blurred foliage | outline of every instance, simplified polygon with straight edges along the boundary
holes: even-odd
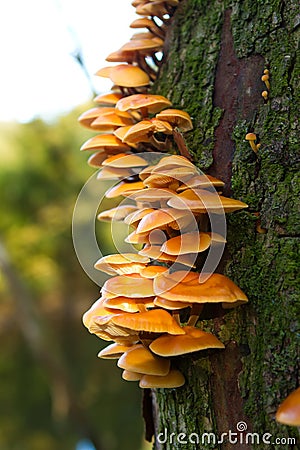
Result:
[[[0,193],[0,243],[4,244],[11,263],[7,273],[0,272],[0,332],[1,336],[0,375],[2,381],[0,389],[0,450],[62,450],[75,449],[78,441],[85,438],[92,440],[97,449],[110,450],[131,450],[140,449],[142,440],[141,393],[135,383],[126,383],[121,380],[121,370],[116,370],[115,361],[102,361],[97,358],[97,352],[107,344],[88,333],[81,323],[81,317],[99,295],[99,289],[86,275],[78,263],[72,244],[71,227],[73,209],[80,189],[94,172],[86,163],[87,156],[79,151],[81,144],[92,134],[77,124],[77,118],[81,111],[76,110],[52,123],[46,123],[38,119],[26,124],[0,124]],[[109,228],[104,225],[100,231],[100,238],[105,242],[109,242]],[[112,249],[107,245],[105,249],[107,253]]]

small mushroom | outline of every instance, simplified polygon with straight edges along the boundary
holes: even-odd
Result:
[[[252,133],[247,133],[245,137],[246,140],[249,141],[251,147],[254,152],[255,152],[256,154],[258,149],[256,144],[255,143],[255,142],[257,138],[256,134]]]
[[[270,74],[264,74],[261,78],[261,79],[265,84],[268,91],[270,90],[269,75]]]

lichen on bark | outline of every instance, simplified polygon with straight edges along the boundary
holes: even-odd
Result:
[[[296,445],[287,442],[275,443],[270,447],[279,450],[300,448],[297,429],[278,424],[273,420],[276,409],[283,398],[299,384],[299,278],[297,270],[299,266],[299,149],[297,135],[299,129],[297,87],[299,68],[297,57],[297,34],[300,21],[297,11],[297,2],[276,0],[234,1],[182,0],[173,18],[166,42],[166,57],[154,88],[155,92],[169,97],[174,105],[188,111],[193,118],[194,130],[187,134],[186,140],[197,166],[208,173],[218,176],[226,182],[225,193],[249,204],[249,210],[228,215],[228,244],[222,267],[225,273],[248,294],[249,304],[225,314],[218,314],[206,321],[206,326],[215,332],[226,345],[226,350],[178,358],[177,363],[187,378],[187,385],[177,390],[155,390],[154,397],[156,435],[166,429],[168,434],[175,433],[172,443],[155,444],[155,449],[228,449],[237,447],[231,443],[212,444],[179,443],[176,439],[180,432],[187,434],[213,432],[219,435],[230,430],[236,431],[237,421],[246,421],[249,432],[271,433],[274,438],[296,438]],[[255,131],[262,145],[256,156],[244,138],[247,131]],[[268,103],[264,102],[261,93],[265,88],[261,78],[264,67],[269,69],[271,86]],[[266,445],[260,441],[257,445],[243,443],[243,449],[265,449]],[[265,234],[257,232],[258,219]]]

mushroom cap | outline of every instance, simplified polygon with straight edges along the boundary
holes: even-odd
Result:
[[[115,297],[110,299],[106,299],[103,301],[103,305],[108,308],[112,309],[116,309],[127,312],[131,313],[140,312],[139,304],[146,308],[154,307],[153,299],[152,297],[140,298],[132,298],[121,296],[119,297]]]
[[[142,142],[149,142],[151,137],[154,132],[154,128],[155,128],[154,124],[149,120],[143,120],[131,126],[126,133],[123,138],[122,141],[126,143],[134,144]]]
[[[286,425],[295,426],[300,427],[300,387],[288,395],[288,396],[280,405],[276,413],[276,421],[277,421]]]
[[[100,115],[91,123],[90,127],[97,130],[102,130],[104,131],[109,130],[113,130],[119,127],[123,126],[127,126],[133,123],[134,123],[134,119],[131,117],[126,117],[118,115],[114,110],[114,112],[103,114],[105,115]]]
[[[199,174],[194,176],[187,181],[186,181],[176,190],[179,192],[183,191],[189,188],[191,189],[200,188],[204,188],[213,186],[216,187],[222,187],[226,184],[224,182],[216,178],[209,175],[201,174],[202,175]]]
[[[154,309],[144,312],[130,313],[126,313],[115,315],[112,319],[114,320],[113,323],[118,326],[124,328],[128,328],[135,331],[141,331],[157,333],[165,333],[178,335],[180,334],[184,334],[184,332],[171,315],[166,311],[162,309]]]
[[[146,264],[150,262],[149,258],[138,255],[140,254],[134,253],[125,253],[121,254],[113,254],[105,256],[104,256],[98,260],[95,264],[95,268],[99,268],[104,262],[104,264],[115,265],[119,265],[133,263],[139,263]]]
[[[148,244],[149,242],[149,233],[142,233],[138,234],[137,235],[136,230],[135,230],[127,236],[124,240],[126,243],[135,244]]]
[[[180,310],[188,307],[192,307],[192,303],[180,301],[174,301],[168,300],[162,297],[157,296],[154,300],[154,305],[158,307],[173,311],[174,310]]]
[[[134,51],[146,52],[150,50],[155,51],[159,51],[162,49],[163,45],[163,40],[159,38],[156,37],[152,38],[147,38],[148,32],[147,35],[145,33],[145,37],[143,40],[142,36],[138,36],[138,38],[134,38],[122,46],[120,50],[126,52],[136,52]]]
[[[99,171],[97,175],[97,179],[106,180],[118,180],[126,178],[134,174],[133,173],[130,169],[115,168],[109,167],[103,167],[103,165],[101,171]]]
[[[121,65],[107,67],[98,71],[96,75],[110,78],[113,83],[119,86],[124,87],[134,87],[145,86],[149,84],[150,80],[148,74],[138,67],[130,64],[119,64]]]
[[[120,368],[134,372],[146,374],[157,375],[163,376],[168,374],[170,367],[170,362],[168,359],[159,357],[150,352],[147,348],[140,344],[137,344],[130,349],[121,356],[117,364]]]
[[[151,208],[141,208],[143,209],[139,209],[126,217],[124,221],[125,223],[130,225],[134,225],[141,220],[144,216],[153,211],[155,211],[155,209]]]
[[[121,49],[118,50],[113,52],[112,52],[106,57],[106,61],[111,62],[128,63],[132,63],[136,61],[137,57],[137,56],[136,52],[132,51],[128,51]]]
[[[153,281],[142,277],[137,274],[133,276],[117,276],[110,279],[105,282],[102,288],[111,295],[110,296],[116,297],[119,296],[123,296],[135,298],[146,297],[151,297],[155,296],[153,289]]]
[[[145,188],[145,189],[138,191],[132,195],[132,199],[133,199],[138,202],[142,202],[155,203],[169,200],[173,197],[177,196],[174,192],[173,190],[165,188]]]
[[[131,193],[137,190],[141,189],[142,183],[141,181],[135,182],[131,182],[121,181],[120,183],[114,186],[108,190],[106,191],[105,196],[108,198],[115,198],[121,195],[131,195]]]
[[[155,16],[161,19],[163,19],[164,15],[169,13],[168,12],[163,3],[155,2],[147,2],[149,3],[140,4],[136,6],[136,14],[144,16]]]
[[[166,109],[155,116],[157,117],[155,118],[168,122],[179,129],[180,131],[185,132],[193,129],[193,125],[190,117],[188,113],[185,111],[180,110],[176,109]]]
[[[149,265],[147,266],[141,270],[140,275],[143,277],[152,279],[161,274],[162,273],[166,272],[168,269],[168,268],[164,266],[153,265]]]
[[[148,375],[143,375],[140,380],[139,385],[140,388],[176,388],[185,385],[185,379],[183,375],[179,370],[175,369],[171,369],[168,374],[164,376]]]
[[[132,346],[128,345],[124,345],[116,343],[112,343],[103,349],[98,353],[98,357],[100,358],[107,359],[119,359],[120,356]]]
[[[161,159],[156,165],[153,169],[152,172],[158,171],[159,172],[162,168],[167,169],[171,168],[170,169],[178,167],[178,166],[189,167],[195,168],[195,165],[193,163],[183,156],[179,155],[173,155],[169,156],[166,156],[162,158]]]
[[[117,108],[121,111],[135,110],[142,108],[147,108],[149,113],[155,113],[162,110],[164,108],[171,105],[171,102],[165,97],[159,95],[147,94],[135,94],[130,96],[125,97],[117,102]]]
[[[153,341],[150,345],[150,349],[156,354],[166,357],[176,356],[194,352],[211,348],[225,348],[224,344],[216,338],[213,334],[206,332],[194,327],[187,326],[183,328],[185,334],[178,336],[163,335]]]
[[[184,254],[197,253],[205,251],[211,244],[211,237],[209,233],[201,232],[192,232],[188,233],[185,233],[173,238],[168,240],[161,246],[160,250],[165,253],[172,255],[180,255]]]
[[[196,212],[203,213],[207,211],[212,212],[231,212],[239,210],[247,207],[248,205],[238,200],[233,199],[222,196],[207,190],[201,189],[187,189],[172,198],[167,202],[168,206],[174,208],[186,210],[187,208],[191,210]]]
[[[137,233],[143,233],[148,232],[155,229],[160,229],[164,228],[169,224],[175,221],[178,221],[186,215],[186,211],[173,209],[174,208],[166,208],[162,209],[157,209],[145,215],[140,221],[137,228]]]
[[[248,301],[247,297],[235,283],[227,277],[223,275],[214,273],[203,283],[199,283],[199,273],[193,272],[187,273],[184,271],[179,271],[171,274],[169,273],[164,273],[157,277],[153,281],[153,289],[156,295],[171,300],[187,301],[193,303],[218,303],[220,302],[233,303],[238,301],[243,303]]]
[[[80,149],[81,151],[88,150],[107,150],[109,151],[115,148],[117,152],[124,151],[129,151],[130,147],[119,139],[113,134],[100,134],[93,137],[89,139],[82,145]]]
[[[90,129],[91,127],[92,122],[101,115],[101,114],[114,112],[114,108],[110,107],[94,107],[82,113],[78,118],[78,122],[83,126]]]
[[[116,104],[123,96],[123,94],[118,92],[111,92],[113,93],[101,94],[97,95],[94,99],[95,102],[106,105],[116,105]]]
[[[97,219],[101,221],[123,221],[128,215],[137,210],[137,207],[132,205],[118,205],[120,206],[103,211],[97,215]]]
[[[255,141],[257,137],[256,134],[252,133],[247,133],[245,137],[245,139],[251,141]]]
[[[148,162],[143,158],[133,153],[128,154],[124,153],[118,153],[120,154],[109,156],[111,157],[107,158],[103,164],[104,166],[108,166],[118,168],[126,168],[143,167],[148,165]]]
[[[142,378],[143,374],[136,372],[132,372],[128,370],[124,369],[122,373],[122,378],[127,381],[138,381]]]
[[[191,254],[180,255],[176,256],[165,253],[160,250],[160,245],[150,245],[146,244],[139,252],[140,255],[148,256],[154,260],[164,262],[181,264],[185,265],[189,267],[194,267],[196,256]]]

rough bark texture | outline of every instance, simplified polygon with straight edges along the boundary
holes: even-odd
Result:
[[[249,304],[226,313],[216,313],[215,317],[206,321],[207,328],[213,330],[226,345],[226,350],[177,359],[178,365],[185,374],[187,382],[184,387],[174,390],[157,389],[152,392],[156,436],[155,449],[261,449],[272,448],[280,450],[300,448],[298,429],[280,425],[274,421],[274,414],[281,400],[299,385],[299,294],[297,298],[297,264],[299,228],[297,221],[299,210],[299,149],[297,142],[299,103],[297,96],[297,28],[300,22],[297,1],[261,0],[254,1],[183,0],[174,15],[166,43],[166,58],[155,87],[155,92],[169,97],[175,106],[188,110],[193,119],[194,131],[187,134],[186,139],[197,167],[226,181],[225,193],[249,204],[248,210],[227,215],[228,233],[227,250],[223,264],[224,272],[246,292],[249,298]],[[247,422],[247,432],[270,433],[272,445],[246,443],[242,441],[247,435],[238,433],[239,444],[206,442],[201,445],[201,433],[214,432],[220,436],[222,432],[236,432],[239,421]],[[254,131],[259,137],[261,145],[257,156],[244,139],[248,131]],[[270,70],[270,94],[268,102],[264,102],[261,93],[266,88],[261,79],[265,67]],[[157,436],[167,429],[168,441],[159,444]],[[276,444],[276,438],[297,438],[297,445],[282,441]],[[189,442],[188,435],[197,432],[200,444]],[[256,231],[259,211],[263,234]]]

